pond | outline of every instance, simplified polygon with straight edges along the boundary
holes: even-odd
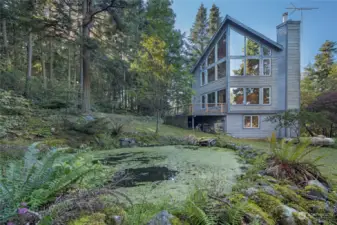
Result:
[[[96,159],[109,166],[113,166],[117,172],[113,177],[114,181],[118,181],[118,189],[126,194],[135,201],[156,201],[164,199],[182,200],[197,187],[226,193],[230,192],[237,176],[242,173],[245,166],[238,161],[238,157],[233,151],[225,149],[204,147],[198,148],[192,148],[180,146],[165,146],[161,147],[131,148],[118,149],[101,152],[96,152]]]

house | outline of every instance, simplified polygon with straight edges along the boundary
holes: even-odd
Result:
[[[287,129],[275,130],[275,125],[264,120],[269,116],[290,109],[300,109],[300,81],[301,77],[300,64],[300,21],[288,20],[286,12],[281,24],[276,27],[277,41],[274,41],[235,19],[227,15],[217,32],[210,41],[208,46],[200,58],[191,70],[195,80],[193,87],[195,92],[190,109],[190,127],[202,126],[206,124],[220,127],[225,132],[235,137],[244,138],[264,138],[270,136],[275,131],[278,137],[292,137],[294,132]]]

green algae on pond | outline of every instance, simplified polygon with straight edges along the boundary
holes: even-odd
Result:
[[[143,201],[145,197],[147,201],[157,201],[169,197],[175,200],[183,200],[195,187],[221,189],[222,192],[229,193],[237,175],[242,173],[240,167],[244,166],[237,159],[237,155],[232,151],[227,149],[211,148],[187,149],[180,146],[164,146],[161,147],[126,148],[94,153],[97,160],[102,162],[109,166],[113,166],[115,171],[119,173],[135,172],[134,179],[128,187],[119,187],[119,189],[125,193],[136,202]],[[162,172],[170,174],[170,171],[176,171],[169,176],[160,174],[160,170],[157,176],[151,168],[161,168]]]

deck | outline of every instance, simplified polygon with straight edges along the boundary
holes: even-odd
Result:
[[[220,116],[225,115],[228,111],[228,104],[223,104],[218,103],[220,104],[192,104],[185,106],[175,107],[170,110],[169,114],[172,116],[178,115],[193,116]]]

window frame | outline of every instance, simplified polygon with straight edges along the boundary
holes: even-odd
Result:
[[[256,77],[263,77],[272,76],[272,56],[273,52],[272,49],[263,44],[259,41],[245,34],[241,31],[232,26],[229,26],[229,36],[228,34],[229,39],[227,42],[227,47],[229,52],[227,57],[229,61],[233,59],[239,59],[243,60],[244,69],[243,71],[243,75],[232,75],[232,69],[229,62],[229,72],[228,76],[235,77],[249,77],[247,76]],[[230,48],[231,41],[230,39],[231,35],[230,35],[232,30],[237,33],[242,35],[244,38],[244,55],[231,55]],[[247,74],[247,60],[249,59],[258,59],[259,61],[259,71],[258,75],[253,75]],[[259,55],[253,56],[251,56],[247,55],[247,40],[249,40],[253,41],[259,45]],[[263,66],[263,60],[264,60],[269,58],[270,62],[270,71],[269,75],[264,75]],[[263,52],[263,48],[266,48],[270,50],[270,55],[264,55]]]
[[[272,87],[270,86],[254,87],[250,87],[244,86],[246,87],[230,87],[229,92],[230,95],[231,93],[231,89],[242,88],[243,90],[243,104],[232,104],[231,97],[229,103],[232,106],[268,106],[272,105]],[[249,88],[258,88],[259,90],[259,104],[247,104],[247,89]],[[263,103],[264,91],[263,89],[269,89],[269,104],[265,104]]]
[[[260,124],[261,122],[260,115],[243,115],[243,120],[242,118],[243,124],[243,129],[260,129]],[[253,117],[257,117],[258,119],[258,127],[253,127],[252,124],[253,126],[252,120],[253,122]],[[246,127],[245,124],[245,119],[246,117],[250,117],[250,122],[251,126],[250,127]]]

